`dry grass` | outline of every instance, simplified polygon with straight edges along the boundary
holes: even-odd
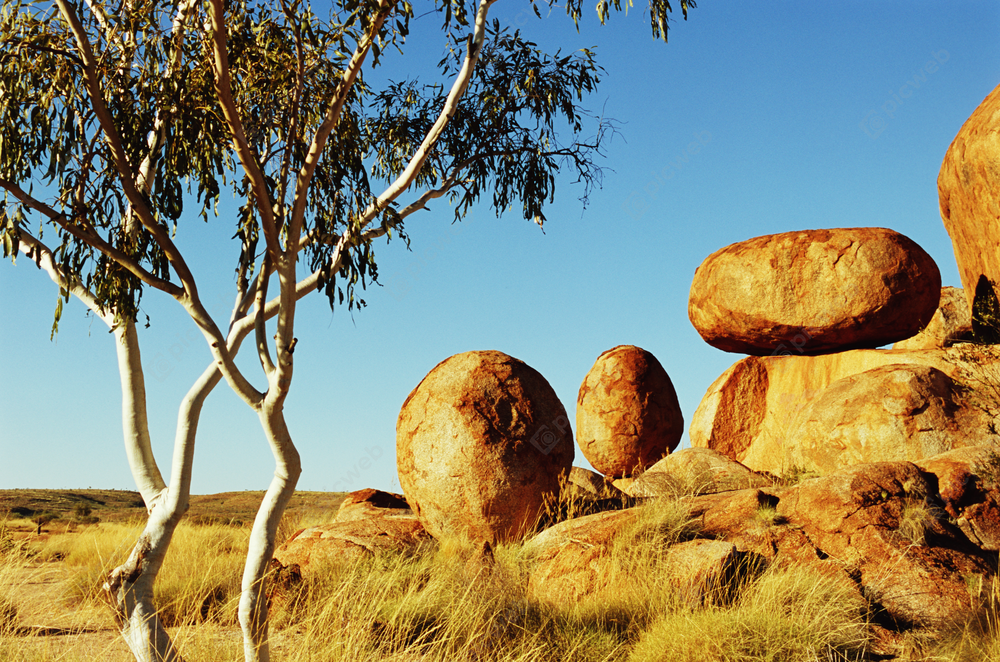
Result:
[[[653,662],[663,660],[720,662],[866,660],[867,607],[857,594],[838,582],[804,570],[746,572],[740,584],[724,588],[697,608],[682,595],[664,554],[670,545],[698,534],[677,501],[664,500],[642,509],[635,523],[620,534],[610,549],[611,589],[573,607],[558,608],[532,601],[526,589],[532,562],[519,544],[498,546],[491,561],[482,561],[477,550],[448,541],[408,554],[390,554],[349,565],[333,565],[312,572],[302,584],[275,596],[272,609],[272,644],[276,661],[317,662],[384,660],[434,662]],[[67,574],[57,606],[62,610],[96,609],[100,599],[97,589],[106,572],[123,559],[140,528],[124,524],[102,524],[74,534],[53,536],[29,558],[27,550],[9,545],[0,554],[0,659],[21,662],[48,660],[126,662],[132,659],[108,621],[103,631],[63,638],[26,634],[19,610],[28,587],[16,583],[28,562],[36,569],[59,568]],[[179,648],[190,662],[241,659],[243,648],[236,621],[239,582],[248,534],[247,526],[184,524],[179,528],[157,585],[157,605]],[[985,604],[982,621],[939,641],[913,641],[922,656],[912,659],[984,661],[1000,659],[997,618],[1000,590],[995,583],[971,588]],[[287,534],[316,522],[312,515],[292,515],[282,528]],[[760,525],[773,524],[765,515]]]

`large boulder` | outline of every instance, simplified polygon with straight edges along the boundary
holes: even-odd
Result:
[[[665,457],[648,469],[627,487],[627,493],[635,497],[671,497],[704,494],[769,486],[773,482],[765,476],[750,470],[740,463],[717,451],[706,448],[686,448]]]
[[[855,348],[874,348],[916,335],[931,319],[938,306],[941,285],[939,270],[931,257],[912,240],[895,231],[881,228],[849,228],[841,229],[797,231],[754,238],[722,248],[708,257],[696,271],[689,295],[689,319],[706,342],[722,350],[760,356],[776,354],[819,354]]]
[[[784,441],[786,456],[791,464],[801,469],[823,473],[866,462],[905,460],[915,461],[934,456],[953,449],[1000,440],[988,431],[989,415],[969,402],[966,388],[937,368],[924,365],[889,364],[843,378],[830,385],[801,410],[789,426]]]
[[[951,346],[957,342],[966,342],[973,339],[971,311],[962,288],[943,287],[938,308],[928,325],[913,337],[894,343],[892,349],[931,349]]]
[[[683,417],[674,388],[665,370],[651,353],[635,346],[623,345],[609,350],[600,355],[580,386],[576,410],[577,440],[584,455],[595,469],[612,478],[629,476],[650,466],[676,447],[683,433]]]
[[[938,176],[938,187],[940,211],[946,229],[951,239],[968,306],[971,311],[974,296],[980,277],[984,276],[995,283],[1000,281],[1000,164],[997,159],[1000,152],[1000,86],[997,86],[983,101],[962,126],[946,153]]]
[[[836,559],[858,582],[877,613],[882,610],[897,627],[948,627],[968,621],[977,615],[980,603],[970,595],[969,586],[978,581],[988,582],[996,573],[996,556],[985,553],[970,543],[964,535],[948,522],[932,483],[915,465],[907,462],[861,464],[834,474],[806,481],[781,492],[776,509],[787,525],[801,530],[824,557]]]
[[[517,539],[530,530],[538,519],[546,499],[559,493],[560,477],[570,473],[574,452],[572,431],[565,410],[550,385],[538,372],[520,361],[498,351],[473,351],[453,356],[437,365],[406,398],[397,421],[397,464],[400,483],[406,498],[429,532],[436,538],[452,535],[492,543]]]
[[[817,356],[790,356],[748,357],[734,364],[709,387],[692,418],[689,435],[692,446],[715,449],[756,471],[783,474],[796,467],[785,445],[790,425],[826,388],[838,380],[891,364],[923,365],[933,367],[988,399],[983,405],[997,413],[996,395],[1000,395],[1000,353],[990,347],[958,345],[954,347],[934,350],[857,350]],[[994,404],[989,405],[989,397],[993,397]]]

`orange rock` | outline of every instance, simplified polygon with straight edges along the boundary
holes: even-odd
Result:
[[[377,553],[415,548],[422,543],[430,541],[430,537],[415,515],[384,515],[331,523],[307,528],[295,534],[274,553],[274,560],[283,567],[298,566],[302,575],[306,575],[317,567],[332,563],[352,562]]]
[[[338,509],[335,521],[351,521],[367,517],[391,514],[408,515],[413,514],[403,495],[381,491],[370,488],[360,490],[349,493]]]
[[[957,347],[927,350],[856,350],[816,356],[790,356],[748,357],[734,364],[711,385],[694,413],[689,430],[690,445],[717,450],[754,470],[782,474],[795,467],[796,459],[792,457],[794,439],[789,437],[789,428],[799,415],[829,386],[838,380],[876,368],[892,364],[923,365],[933,367],[965,385],[987,377],[983,370],[997,369],[976,365],[977,361],[985,365],[998,365],[998,355],[987,347]],[[971,364],[965,361],[966,354],[974,359]]]
[[[945,154],[938,179],[938,187],[940,211],[946,229],[951,239],[969,310],[981,275],[1000,283],[1000,170],[997,166],[997,155],[1000,151],[1000,86],[997,86],[982,102],[963,125]]]
[[[627,493],[634,497],[675,496],[706,494],[769,486],[773,483],[765,476],[754,472],[720,452],[705,448],[686,448],[665,457],[648,469],[628,487]]]
[[[532,599],[556,605],[573,605],[608,588],[614,580],[615,559],[611,556],[611,547],[615,537],[638,520],[640,512],[634,508],[624,510],[599,513],[565,521],[540,533],[525,544],[524,550],[534,561],[534,569],[529,578],[528,592]]]
[[[805,481],[782,492],[776,510],[790,526],[800,529],[824,556],[838,560],[858,581],[865,595],[876,609],[882,609],[898,627],[949,627],[976,617],[979,602],[970,598],[967,582],[980,578],[987,582],[996,572],[995,558],[974,546],[946,518],[929,477],[909,462],[861,464],[831,475]]]
[[[903,460],[917,461],[957,448],[999,442],[1000,438],[988,430],[991,417],[969,400],[966,387],[933,366],[890,364],[840,379],[827,387],[793,419],[783,440],[791,464],[802,469],[826,473],[860,463]]]
[[[762,236],[727,246],[709,256],[696,270],[690,291],[688,311],[690,320],[706,342],[722,350],[761,356],[776,354],[819,354],[855,348],[874,348],[916,335],[931,319],[938,305],[941,285],[939,270],[931,257],[910,238],[885,228],[847,228],[824,230],[809,230]]]
[[[995,447],[981,447],[954,450],[916,463],[924,472],[934,475],[937,479],[939,494],[946,511],[971,541],[982,549],[992,551],[1000,550],[1000,456]]]
[[[594,468],[610,478],[629,476],[648,467],[676,448],[683,433],[683,417],[673,385],[659,361],[650,352],[634,346],[622,345],[602,353],[584,379],[580,387],[576,410],[577,440],[584,455]]]
[[[502,542],[520,538],[537,522],[547,496],[559,493],[560,476],[569,474],[574,454],[572,431],[564,408],[549,384],[539,373],[522,362],[498,351],[473,351],[453,356],[436,366],[409,395],[400,412],[397,424],[397,464],[400,484],[408,502],[434,538],[455,535],[476,541]]]
[[[931,349],[951,346],[956,342],[973,340],[973,333],[970,308],[962,288],[943,287],[938,308],[928,325],[915,336],[895,343],[892,349]]]

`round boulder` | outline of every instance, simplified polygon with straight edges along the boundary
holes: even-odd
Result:
[[[677,447],[683,432],[683,417],[674,388],[665,370],[651,353],[635,346],[621,345],[602,353],[584,379],[579,390],[576,418],[578,442],[584,455],[593,467],[605,475],[614,478],[629,476],[650,466]]]
[[[711,254],[696,271],[690,291],[688,311],[690,320],[705,341],[721,350],[759,356],[770,355],[819,354],[858,348],[874,348],[911,337],[929,323],[938,306],[941,287],[940,273],[932,258],[910,238],[885,228],[847,228],[799,231],[764,236],[733,244]]]
[[[785,442],[790,465],[825,473],[863,463],[895,461],[917,461],[957,448],[995,442],[996,436],[988,432],[989,416],[967,400],[965,387],[933,366],[890,364],[841,379],[828,386],[792,419]]]
[[[1000,184],[1000,171],[996,157],[1000,150],[1000,84],[982,102],[963,125],[945,154],[937,181],[938,186],[940,213],[946,230],[950,236],[968,307],[971,311],[979,279],[984,276],[994,283],[1000,282]]]
[[[548,497],[559,492],[560,477],[570,472],[574,455],[572,430],[564,408],[549,384],[539,373],[522,362],[498,351],[473,351],[452,356],[435,367],[410,394],[403,405],[397,423],[397,465],[400,483],[407,500],[427,529],[436,538],[453,535],[476,541],[501,542],[522,538],[536,522]]]

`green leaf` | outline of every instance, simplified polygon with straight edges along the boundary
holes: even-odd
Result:
[[[54,320],[50,335],[50,341],[54,340],[56,334],[57,334],[59,322],[61,318],[63,307],[63,298],[61,292],[60,295],[57,299],[57,302],[54,314]]]

